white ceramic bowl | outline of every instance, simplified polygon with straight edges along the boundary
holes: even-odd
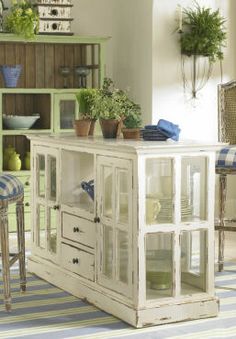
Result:
[[[40,116],[39,114],[35,114],[35,115],[28,116],[10,115],[3,115],[3,122],[4,126],[8,129],[27,129],[31,128],[36,121],[37,120],[41,117]]]

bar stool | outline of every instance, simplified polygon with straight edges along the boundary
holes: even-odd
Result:
[[[19,264],[20,286],[21,291],[26,291],[26,280],[25,257],[25,245],[24,222],[24,188],[22,183],[17,178],[12,175],[8,174],[1,174],[0,177],[0,233],[1,247],[2,267],[3,285],[4,301],[6,310],[9,311],[11,310],[11,303],[10,280],[10,267],[19,259]],[[9,240],[8,217],[8,204],[12,203],[16,203],[17,232],[18,253],[9,253]]]
[[[217,152],[216,157],[216,172],[219,176],[219,219],[214,228],[219,231],[218,236],[218,270],[222,271],[224,267],[224,257],[225,235],[225,231],[236,232],[236,228],[235,226],[236,220],[227,218],[225,214],[226,209],[227,191],[227,175],[236,175],[236,81],[234,80],[218,86],[218,141],[230,143]]]

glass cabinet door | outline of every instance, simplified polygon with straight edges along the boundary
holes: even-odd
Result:
[[[55,123],[54,128],[55,131],[61,131],[65,130],[67,131],[73,129],[73,124],[75,119],[77,119],[78,115],[78,104],[76,99],[75,94],[69,93],[63,94],[56,94],[55,97],[54,102],[55,108],[54,112],[55,116],[54,119]]]
[[[99,256],[100,260],[98,270],[98,277],[99,283],[111,289],[114,289],[125,295],[130,296],[132,289],[132,163],[128,160],[116,159],[100,156],[98,158],[98,204],[99,208],[98,215],[100,218],[99,231]]]
[[[146,187],[145,191],[146,223],[148,225],[168,223],[173,223],[173,159],[169,158],[151,158],[146,160]]]
[[[187,156],[183,153],[164,157],[145,157],[142,169],[145,173],[145,180],[141,180],[140,199],[144,206],[141,220],[143,221],[140,226],[144,232],[143,247],[144,249],[140,258],[145,267],[145,274],[140,273],[141,283],[145,288],[146,293],[144,300],[150,303],[160,299],[174,297],[183,298],[187,296],[207,292],[208,287],[207,282],[209,271],[208,261],[211,256],[210,252],[212,239],[210,229],[212,225],[209,221],[209,214],[210,196],[214,197],[214,188],[209,187],[209,171],[210,155],[199,153],[193,156]],[[138,269],[142,270],[142,266]]]
[[[34,213],[36,213],[36,223],[34,226],[34,240],[38,254],[42,251],[50,256],[55,257],[57,253],[57,243],[59,219],[58,191],[57,174],[57,163],[58,155],[56,150],[45,149],[40,147],[36,147],[34,177],[35,178],[34,182],[36,194],[35,208]]]

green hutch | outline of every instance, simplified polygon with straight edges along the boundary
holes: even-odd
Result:
[[[27,134],[35,133],[39,134],[50,133],[63,133],[73,130],[73,121],[77,116],[78,109],[75,95],[78,91],[81,84],[78,73],[75,69],[81,68],[85,68],[89,74],[83,79],[83,85],[86,87],[96,88],[100,86],[104,76],[105,65],[104,60],[105,44],[109,37],[85,36],[72,35],[74,36],[38,35],[32,40],[26,40],[18,36],[10,34],[0,33],[0,65],[6,64],[9,65],[22,64],[22,72],[16,88],[6,88],[2,77],[0,77],[0,170],[8,173],[8,169],[3,165],[3,157],[4,151],[8,146],[12,146],[20,156],[22,163],[21,170],[16,172],[10,172],[19,178],[23,183],[25,187],[25,218],[26,230],[30,230],[30,172],[25,169],[24,160],[26,153],[30,151],[30,142],[25,136],[26,130],[22,129],[8,129],[4,126],[3,119],[3,115],[21,115],[25,116],[37,113],[40,117],[33,127],[27,131]],[[10,218],[10,231],[14,230],[15,226],[14,210],[10,208],[9,214]],[[66,73],[64,77],[62,71],[62,67],[66,68]]]

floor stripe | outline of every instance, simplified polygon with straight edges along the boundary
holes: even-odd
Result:
[[[92,305],[65,292],[31,274],[28,274],[27,290],[25,294],[19,292],[19,277],[15,273],[11,275],[13,294],[12,310],[11,314],[4,312],[6,311],[2,303],[0,307],[0,338],[53,339],[77,338],[88,339],[106,339],[113,338],[146,339],[161,339],[170,338],[174,339],[225,338],[236,338],[236,328],[235,324],[236,314],[236,266],[231,264],[226,266],[225,272],[216,273],[216,292],[220,299],[220,312],[218,317],[179,323],[136,329],[116,318],[98,309]],[[3,287],[0,282],[0,289]]]

